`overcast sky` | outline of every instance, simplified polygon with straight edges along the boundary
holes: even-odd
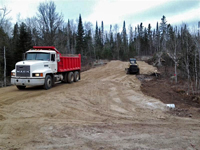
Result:
[[[180,25],[183,23],[187,23],[188,25],[197,26],[198,21],[200,21],[200,0],[139,0],[54,0],[56,7],[57,12],[62,12],[65,21],[73,19],[76,20],[79,16],[81,14],[83,22],[88,21],[92,23],[94,27],[97,20],[100,27],[101,21],[104,21],[104,25],[108,28],[111,23],[113,25],[118,24],[120,28],[121,28],[125,19],[127,28],[130,24],[134,27],[142,22],[145,27],[147,27],[149,23],[155,28],[156,22],[161,22],[161,18],[164,14],[166,16],[167,22],[173,25]],[[16,23],[18,14],[20,14],[22,20],[35,15],[40,2],[44,2],[49,0],[0,0],[0,8],[5,6],[11,11],[9,15],[12,19],[12,23]]]

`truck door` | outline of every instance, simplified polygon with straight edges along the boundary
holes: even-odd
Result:
[[[51,59],[50,66],[53,73],[56,73],[57,71],[57,64],[55,54],[51,54]]]

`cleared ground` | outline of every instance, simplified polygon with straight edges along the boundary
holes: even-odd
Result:
[[[120,150],[145,149],[200,149],[200,120],[190,118],[176,117],[167,112],[166,105],[157,99],[147,96],[142,93],[140,88],[141,84],[135,75],[126,75],[124,70],[127,66],[128,62],[114,61],[110,61],[107,65],[99,67],[83,72],[81,77],[81,81],[71,84],[57,84],[51,89],[46,91],[39,87],[31,88],[21,91],[17,90],[17,88],[13,86],[0,89],[0,149],[5,150],[41,150],[46,149],[51,150],[92,149]],[[138,62],[141,69],[140,74],[150,74],[157,69],[143,62]]]

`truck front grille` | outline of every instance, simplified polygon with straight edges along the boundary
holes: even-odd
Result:
[[[20,66],[16,66],[16,76],[23,77],[30,77],[30,66],[26,66],[18,65]]]

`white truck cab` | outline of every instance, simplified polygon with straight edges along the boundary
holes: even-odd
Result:
[[[30,50],[25,53],[25,60],[21,61],[16,63],[15,68],[11,73],[11,84],[12,84],[16,85],[18,89],[23,89],[27,86],[45,85],[45,80],[46,74],[53,74],[57,72],[57,61],[61,61],[59,59],[59,54],[52,50]],[[51,84],[53,83],[48,83]]]

